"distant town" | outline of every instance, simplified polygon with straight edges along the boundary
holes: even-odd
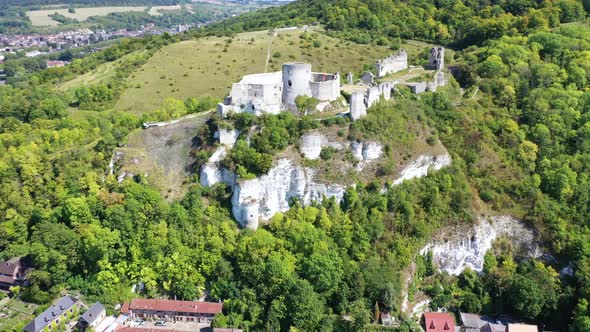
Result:
[[[109,32],[102,30],[80,29],[50,34],[42,34],[0,35],[1,53],[15,53],[21,51],[26,51],[26,57],[31,57],[58,52],[71,48],[79,47],[119,38],[126,38],[141,37],[147,34],[161,34],[166,32],[172,34],[183,32],[196,25],[179,25],[171,29],[157,27],[155,24],[148,24],[136,30],[131,30],[121,29]],[[1,54],[0,60],[4,60],[5,55]]]

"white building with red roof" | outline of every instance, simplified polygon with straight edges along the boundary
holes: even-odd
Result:
[[[182,321],[204,323],[211,323],[216,314],[221,313],[223,304],[219,302],[185,301],[157,299],[143,299],[137,298],[128,303],[124,303],[121,310],[121,314],[128,315],[134,319],[158,320],[175,321]]]

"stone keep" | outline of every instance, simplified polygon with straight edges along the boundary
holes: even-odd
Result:
[[[365,92],[356,91],[358,92],[353,92],[350,98],[350,115],[352,120],[355,121],[367,115],[366,109],[367,109],[365,102]]]
[[[385,76],[391,73],[399,72],[408,68],[408,64],[407,53],[405,49],[401,49],[396,53],[384,59],[379,60],[376,65],[376,70],[378,78]]]
[[[429,67],[436,70],[442,70],[444,67],[444,48],[442,47],[434,47],[430,50],[429,59]]]
[[[233,84],[230,95],[221,103],[217,104],[217,110],[221,118],[225,118],[232,112],[236,113],[247,112],[259,116],[266,113],[277,114],[285,109],[296,110],[295,100],[297,96],[307,96],[316,98],[321,101],[333,101],[340,97],[340,74],[311,72],[311,65],[306,63],[284,63],[282,71],[269,73],[253,74],[244,76],[240,82]]]
[[[289,109],[296,109],[295,98],[298,96],[311,96],[310,82],[312,78],[311,64],[294,62],[295,63],[284,63],[282,69],[282,80],[283,84],[282,101]]]

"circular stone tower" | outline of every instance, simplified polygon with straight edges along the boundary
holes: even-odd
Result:
[[[283,90],[282,95],[283,103],[290,109],[296,109],[295,98],[300,95],[311,96],[310,82],[312,77],[311,64],[298,62],[284,63],[282,69]]]

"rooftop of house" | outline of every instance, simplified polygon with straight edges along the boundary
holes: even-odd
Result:
[[[538,329],[536,325],[520,324],[508,324],[507,332],[538,332]]]
[[[0,262],[0,274],[6,276],[14,277],[18,274],[20,267],[21,269],[20,259],[18,258],[14,258],[8,261]]]
[[[54,304],[47,309],[42,313],[33,319],[29,324],[25,326],[24,331],[29,332],[37,332],[41,331],[51,322],[62,315],[63,313],[67,311],[80,301],[79,300],[70,296],[64,296],[55,301]]]
[[[425,332],[451,332],[455,331],[455,324],[453,316],[448,313],[440,312],[428,312],[423,314],[425,322]]]
[[[143,299],[135,298],[128,305],[128,310],[132,311],[137,310],[145,310],[165,312],[199,313],[202,314],[216,314],[221,313],[223,304],[219,302],[183,301],[156,299]],[[124,303],[122,311],[127,308],[125,307],[126,303]]]
[[[90,325],[94,323],[105,311],[105,308],[101,303],[97,302],[95,304],[84,313],[80,319],[84,321],[88,324]]]

